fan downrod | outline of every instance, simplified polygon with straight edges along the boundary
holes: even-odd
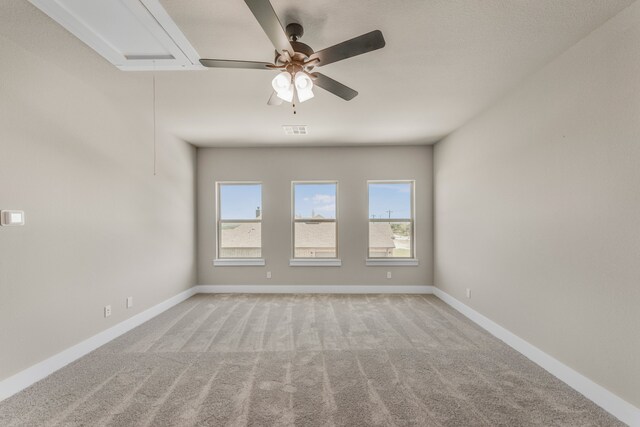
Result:
[[[297,23],[289,23],[286,27],[285,32],[290,41],[291,46],[295,52],[290,52],[293,60],[303,61],[310,57],[314,52],[312,48],[306,44],[298,41],[304,34],[304,30],[301,24]]]

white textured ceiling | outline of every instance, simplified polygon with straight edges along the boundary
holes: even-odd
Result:
[[[318,88],[315,98],[299,106],[297,115],[293,116],[290,103],[274,108],[266,105],[274,72],[258,70],[213,70],[157,73],[158,105],[164,129],[197,146],[412,144],[433,143],[465,123],[531,74],[630,4],[631,0],[271,0],[283,24],[299,21],[305,28],[304,42],[318,50],[375,29],[383,31],[387,44],[384,49],[322,67],[319,71],[357,90],[360,95],[348,103]],[[163,5],[202,57],[264,61],[273,61],[273,48],[243,0],[160,0]],[[77,60],[80,70],[95,69],[86,62],[104,60],[80,42],[69,43],[69,36],[59,27],[52,25],[44,28],[20,29],[21,34],[31,30],[38,36],[25,44],[29,50],[38,50],[35,38],[43,44],[41,55],[66,67]],[[304,124],[309,126],[309,136],[286,136],[281,128],[285,124]],[[93,72],[82,76],[88,83],[104,84],[105,72]],[[58,49],[60,54],[47,56],[51,49]],[[36,8],[30,8],[29,14],[41,14]]]

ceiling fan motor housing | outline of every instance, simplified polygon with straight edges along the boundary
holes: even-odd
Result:
[[[295,51],[295,53],[300,53],[306,56],[307,58],[311,56],[314,52],[314,51],[311,47],[304,43],[295,41],[291,41],[291,45]]]

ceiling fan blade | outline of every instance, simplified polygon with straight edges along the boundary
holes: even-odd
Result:
[[[358,95],[358,92],[320,73],[313,73],[311,75],[314,80],[314,84],[322,88],[347,101],[348,101],[354,98]]]
[[[321,61],[316,66],[322,66],[352,57],[382,48],[386,43],[382,34],[378,29],[373,31],[335,45],[316,52],[310,58],[317,58]]]
[[[277,106],[281,105],[284,101],[280,98],[278,97],[276,92],[274,91],[270,97],[267,103],[268,105],[273,106]]]
[[[294,51],[284,30],[269,0],[245,0],[245,2],[257,20],[276,49],[280,54],[284,49],[293,54]]]
[[[259,69],[270,70],[269,66],[272,66],[272,64],[264,62],[248,61],[226,60],[214,59],[200,59],[200,62],[203,66],[213,68],[229,68],[252,69]]]

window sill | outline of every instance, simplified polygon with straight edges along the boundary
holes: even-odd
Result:
[[[300,267],[315,267],[319,266],[334,267],[340,267],[342,264],[341,259],[329,258],[325,259],[319,258],[310,258],[308,259],[290,259],[289,266]]]
[[[396,258],[394,259],[372,258],[374,259],[368,258],[370,259],[366,259],[366,265],[369,266],[418,266],[419,264],[418,259],[400,259]]]
[[[247,259],[219,259],[213,260],[213,265],[218,267],[231,266],[265,266],[265,260],[260,258],[249,258]]]

